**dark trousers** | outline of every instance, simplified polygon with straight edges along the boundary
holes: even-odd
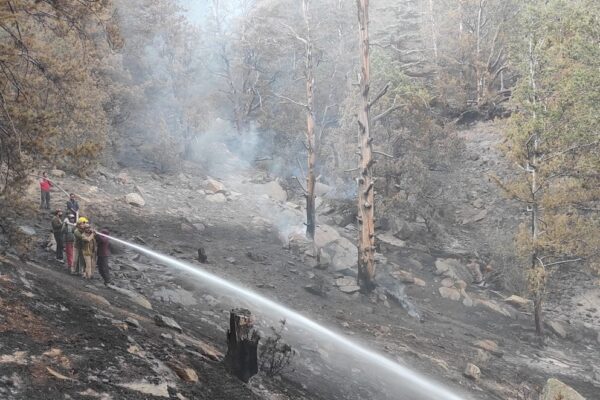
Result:
[[[56,256],[57,260],[62,260],[63,258],[63,247],[64,249],[63,237],[62,233],[59,233],[53,232],[56,243]]]
[[[97,259],[97,264],[98,270],[105,283],[106,284],[110,283],[110,271],[108,263],[109,256],[98,256]]]
[[[41,191],[41,201],[40,208],[50,209],[50,192],[47,192]]]

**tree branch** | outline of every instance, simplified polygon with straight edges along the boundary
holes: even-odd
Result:
[[[391,83],[389,81],[380,91],[375,97],[375,98],[368,103],[368,107],[370,108],[377,103],[380,99],[382,97],[386,94],[388,89],[389,89]]]
[[[376,154],[381,155],[388,158],[395,158],[395,157],[391,155],[380,151],[374,150],[373,149],[373,153]]]
[[[304,187],[298,178],[299,177],[294,176],[293,178],[295,179],[298,184],[305,194],[309,193],[308,192],[306,188],[304,188]]]
[[[297,105],[306,108],[308,108],[308,105],[292,99],[288,97],[273,92],[273,95],[276,97],[280,98]]]

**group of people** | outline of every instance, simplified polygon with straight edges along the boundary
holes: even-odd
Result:
[[[66,267],[72,275],[82,276],[86,279],[91,279],[97,267],[106,286],[111,282],[110,278],[109,263],[110,249],[108,235],[109,231],[105,228],[98,232],[92,229],[88,219],[79,215],[79,206],[75,194],[71,193],[66,204],[67,217],[63,219],[64,213],[59,209],[55,211],[51,223],[53,233],[56,244],[56,259],[61,262],[65,261],[62,253],[66,254]],[[42,208],[49,208],[49,196],[45,199],[43,182],[39,181],[42,194]],[[48,204],[44,204],[47,199]]]

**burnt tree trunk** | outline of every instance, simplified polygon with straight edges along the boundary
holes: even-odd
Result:
[[[307,238],[314,240],[316,225],[315,198],[315,171],[316,157],[315,134],[314,97],[314,91],[315,77],[314,79],[313,48],[310,33],[309,6],[309,0],[303,0],[302,4],[304,21],[306,26],[306,36],[305,40],[306,56],[305,63],[306,85],[306,91],[307,101],[306,105],[307,121],[306,146],[307,150],[307,162],[306,211],[307,215],[306,232]]]
[[[535,323],[536,333],[539,337],[543,337],[544,333],[543,325],[542,312],[542,298],[537,296],[534,300],[534,319]]]
[[[359,29],[361,67],[360,84],[360,93],[358,117],[359,164],[358,169],[359,173],[358,182],[358,221],[359,227],[358,250],[358,284],[363,291],[371,291],[374,287],[375,264],[374,259],[375,246],[374,227],[374,193],[372,173],[372,168],[374,164],[372,142],[370,131],[370,103],[369,99],[370,79],[369,33],[368,28],[369,18],[368,14],[369,0],[357,0]]]
[[[245,309],[233,309],[230,313],[230,327],[227,333],[227,341],[228,349],[224,361],[228,369],[237,377],[244,382],[248,382],[250,378],[258,373],[258,358],[257,351],[260,338],[257,332],[253,328],[253,321],[250,310]]]

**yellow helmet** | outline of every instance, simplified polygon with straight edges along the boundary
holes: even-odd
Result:
[[[89,222],[87,218],[83,217],[81,217],[78,219],[78,223],[80,224],[84,223],[88,223]]]

